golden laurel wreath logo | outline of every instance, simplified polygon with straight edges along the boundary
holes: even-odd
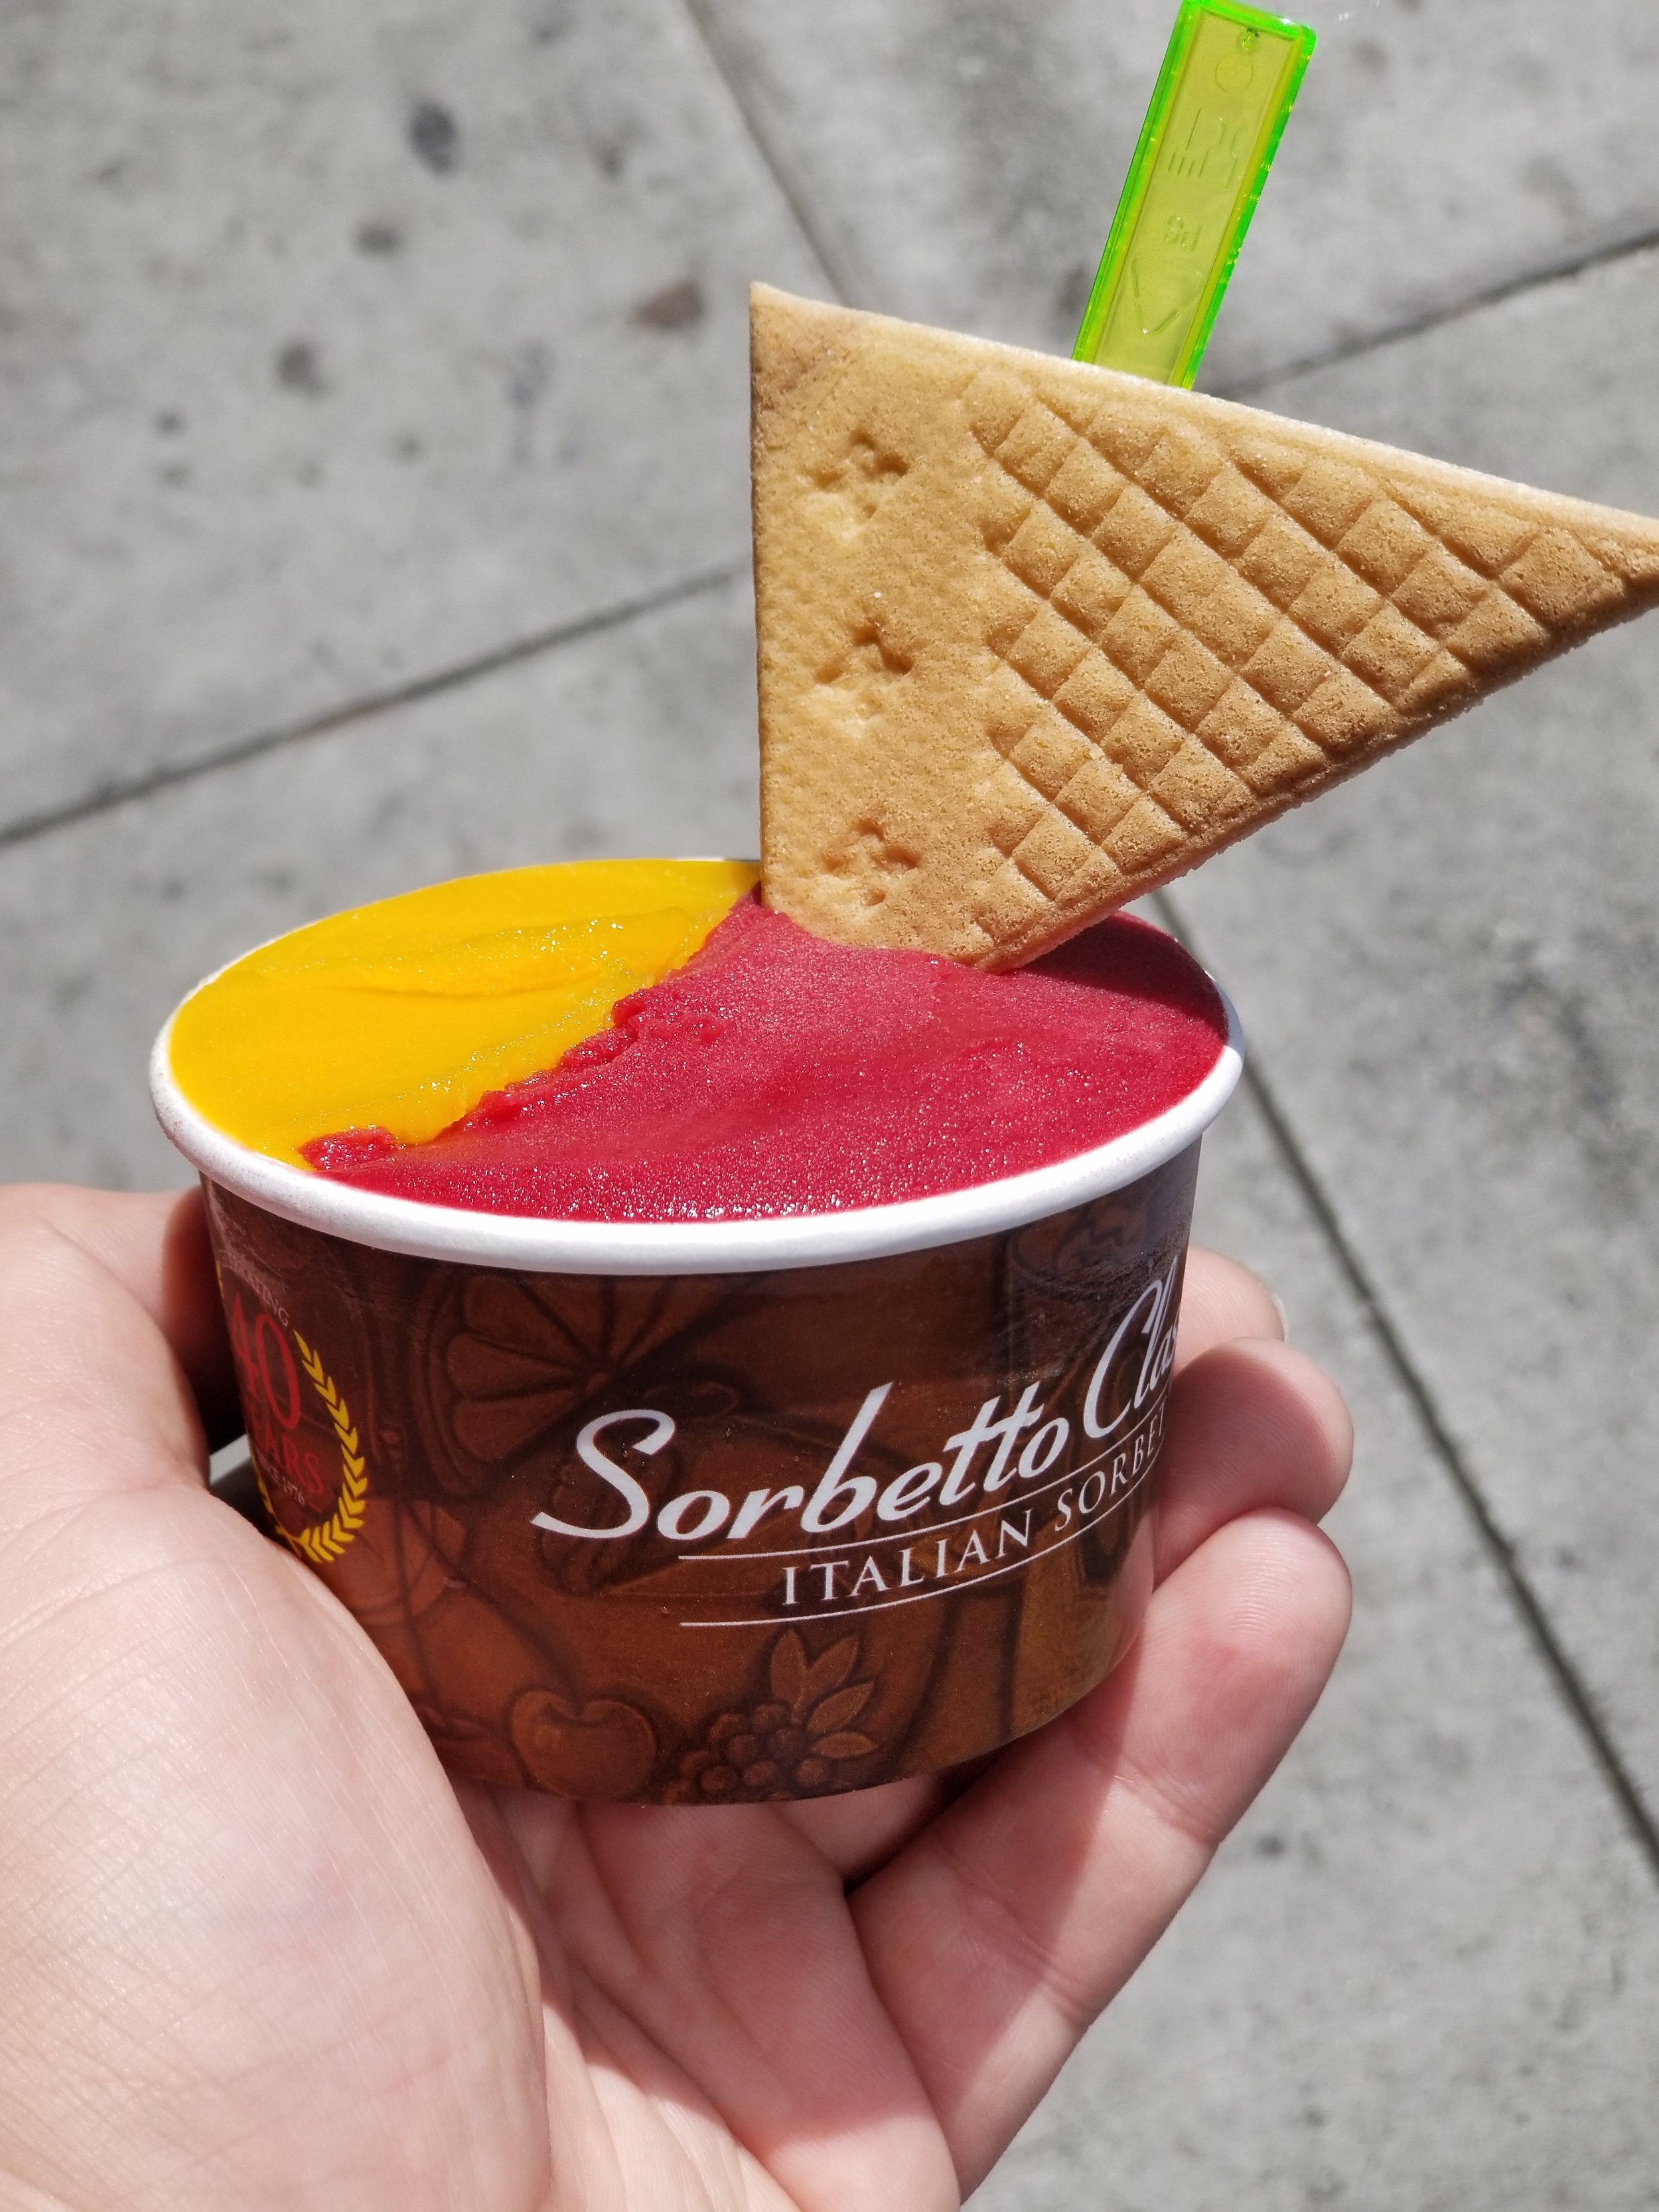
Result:
[[[296,1330],[293,1333],[304,1370],[330,1415],[340,1444],[343,1479],[334,1513],[325,1523],[295,1532],[284,1528],[276,1515],[262,1474],[256,1473],[260,1494],[272,1524],[296,1554],[318,1565],[336,1560],[359,1532],[365,1520],[367,1492],[366,1462],[347,1401],[325,1369],[321,1358]]]

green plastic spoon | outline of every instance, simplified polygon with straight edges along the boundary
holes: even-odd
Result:
[[[1312,29],[1231,0],[1183,0],[1074,348],[1074,357],[1180,386],[1191,387],[1316,43]]]

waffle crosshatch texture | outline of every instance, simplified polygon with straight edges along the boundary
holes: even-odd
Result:
[[[923,949],[990,968],[1019,964],[1592,634],[1659,603],[1659,524],[1505,483],[1422,458],[1109,371],[757,289],[754,298],[755,487],[765,898],[808,927],[848,942]]]

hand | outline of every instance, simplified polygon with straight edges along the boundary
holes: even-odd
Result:
[[[1156,1537],[1159,1584],[1136,1649],[1098,1692],[966,1783],[917,1782],[792,1808],[664,1808],[586,1805],[449,1783],[380,1657],[319,1583],[204,1489],[205,1450],[240,1430],[199,1202],[46,1189],[0,1194],[0,2209],[10,2212],[942,2212],[981,2180],[1093,2016],[1134,1970],[1298,1730],[1333,1666],[1348,1616],[1345,1570],[1316,1527],[1346,1475],[1350,1431],[1333,1386],[1279,1338],[1274,1307],[1253,1277],[1209,1255],[1191,1261]]]

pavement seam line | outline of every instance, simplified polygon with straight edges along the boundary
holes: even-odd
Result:
[[[859,290],[841,264],[839,253],[830,246],[767,129],[744,94],[743,74],[714,21],[708,0],[681,0],[684,12],[734,106],[759,157],[838,302],[851,305],[861,304]]]
[[[1364,337],[1340,343],[1219,387],[1218,395],[1236,401],[1253,400],[1280,382],[1348,363],[1431,333],[1529,293],[1573,281],[1578,276],[1634,258],[1659,246],[1659,227],[1575,254],[1492,284],[1455,303],[1426,311]]]
[[[167,789],[206,777],[295,744],[331,734],[431,697],[723,587],[744,574],[748,562],[739,560],[685,577],[650,593],[595,611],[379,693],[369,694],[324,713],[250,735],[215,750],[158,766],[131,779],[109,781],[76,799],[0,824],[0,853]]]
[[[1650,227],[1486,285],[1456,302],[1428,310],[1364,337],[1286,362],[1218,388],[1217,397],[1247,401],[1280,381],[1346,363],[1455,323],[1531,291],[1543,289],[1659,247],[1659,227]],[[742,73],[713,16],[710,0],[681,0],[685,11],[744,124],[755,146],[802,234],[842,304],[863,305],[860,287],[851,283],[836,252],[830,248],[766,128],[744,94]]]
[[[1425,1437],[1457,1492],[1483,1547],[1493,1562],[1528,1635],[1588,1747],[1653,1875],[1659,1880],[1659,1827],[1627,1769],[1586,1687],[1520,1563],[1515,1545],[1504,1534],[1463,1453],[1317,1176],[1306,1158],[1271,1084],[1255,1064],[1248,1062],[1242,1082],[1261,1110],[1272,1141],[1308,1207],[1396,1381],[1411,1402]],[[1173,934],[1192,951],[1191,934],[1168,892],[1158,892],[1148,901]]]

